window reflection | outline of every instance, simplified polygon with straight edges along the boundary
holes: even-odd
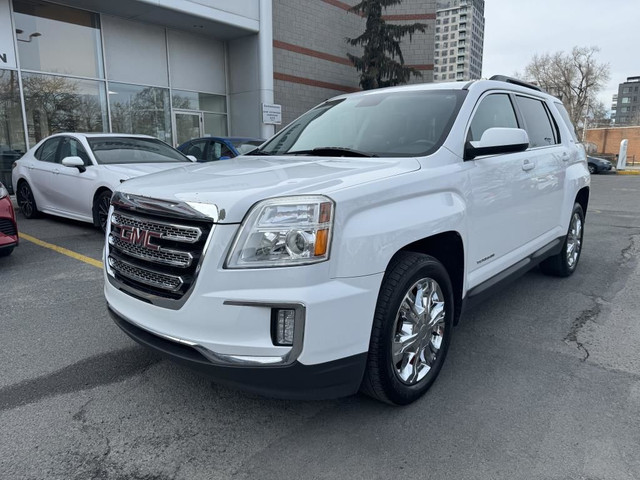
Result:
[[[0,70],[0,180],[11,192],[11,166],[14,161],[21,157],[25,150],[24,130],[21,107],[17,72],[8,70]]]
[[[169,89],[139,86],[109,82],[109,98],[111,114],[112,130],[117,133],[147,134],[171,143],[171,124],[169,102]]]
[[[93,13],[44,2],[25,0],[14,0],[14,14],[19,58],[22,69],[98,78],[104,78],[99,21],[98,15]]]
[[[172,100],[173,104],[173,108],[177,109],[198,110],[222,113],[226,113],[226,96],[210,94],[175,90],[173,90]]]
[[[29,141],[31,145],[54,133],[79,131],[86,132],[102,132],[107,130],[106,97],[104,83],[99,81],[82,80],[65,77],[27,73],[22,75]]]

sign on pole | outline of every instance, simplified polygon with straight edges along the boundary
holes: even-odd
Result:
[[[627,150],[628,144],[628,140],[626,139],[621,140],[619,156],[618,154],[617,170],[625,170],[626,168]]]
[[[282,121],[281,105],[275,104],[268,104],[262,103],[262,123],[267,124],[280,125]]]

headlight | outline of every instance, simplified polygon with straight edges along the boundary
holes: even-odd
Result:
[[[4,187],[4,185],[0,183],[0,199],[7,197],[9,194],[8,190]]]
[[[334,202],[325,196],[297,196],[270,199],[260,202],[253,207],[242,224],[228,256],[226,264],[226,268],[249,268],[290,266],[317,263],[328,259],[334,215]]]

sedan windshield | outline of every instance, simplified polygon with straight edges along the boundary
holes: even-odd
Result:
[[[242,140],[240,141],[236,141],[232,142],[239,155],[243,155],[248,153],[256,149],[265,141],[259,140]]]
[[[387,157],[420,156],[429,155],[440,147],[447,136],[467,91],[457,90],[432,90],[428,91],[374,91],[362,95],[329,101],[313,109],[297,119],[255,153],[270,155],[374,156]]]
[[[93,152],[98,164],[118,164],[184,162],[189,164],[190,160],[177,151],[166,144],[158,140],[150,138],[118,137],[96,137],[87,139]]]

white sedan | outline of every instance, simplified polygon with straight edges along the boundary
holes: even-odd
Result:
[[[152,137],[146,135],[64,133],[51,136],[41,141],[25,153],[23,157],[13,164],[12,181],[18,204],[25,218],[34,218],[41,212],[92,223],[104,230],[106,223],[111,195],[114,189],[127,179],[190,164],[192,160],[166,144]]]

